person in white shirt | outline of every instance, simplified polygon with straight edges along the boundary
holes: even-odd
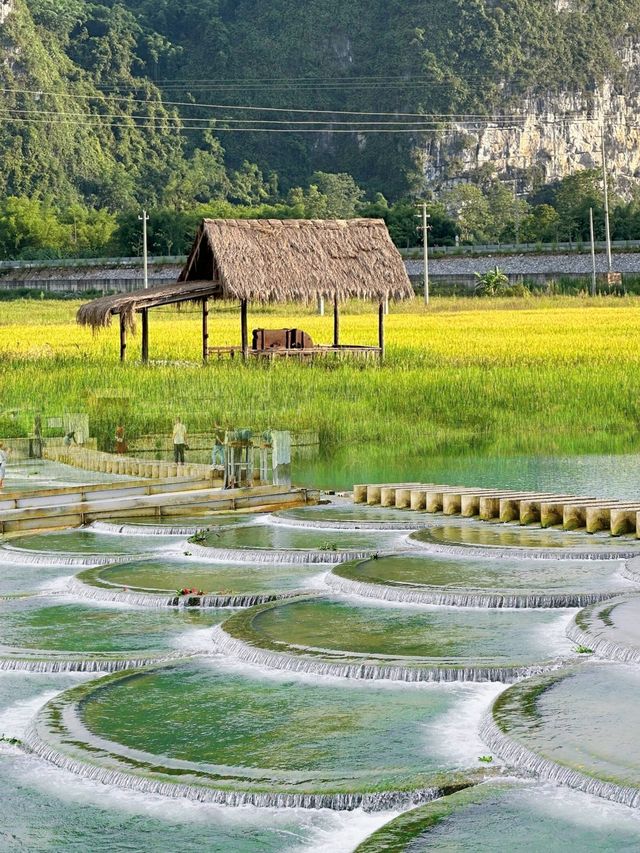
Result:
[[[173,430],[174,461],[178,464],[184,464],[185,460],[186,438],[187,433],[186,426],[181,422],[180,418],[176,418]]]
[[[8,451],[5,447],[3,443],[0,443],[0,490],[3,486],[4,481],[6,474],[6,466],[8,458]]]

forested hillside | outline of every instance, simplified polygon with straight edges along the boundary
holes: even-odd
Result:
[[[552,93],[591,92],[603,84],[624,86],[621,50],[635,46],[640,25],[640,0],[179,0],[0,0],[0,197],[30,197],[66,210],[65,228],[96,230],[103,243],[109,227],[97,212],[134,211],[142,205],[184,211],[198,204],[286,205],[318,215],[318,173],[350,175],[370,200],[379,192],[392,202],[425,191],[427,151],[446,133],[451,114],[486,116],[515,110],[527,99]],[[536,163],[521,163],[519,174],[530,192],[536,189]],[[449,146],[437,168],[454,174],[456,159]],[[348,202],[362,200],[355,186]],[[443,116],[423,121],[424,114]]]

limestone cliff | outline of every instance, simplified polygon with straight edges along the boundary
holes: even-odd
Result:
[[[620,194],[628,196],[640,175],[640,41],[628,39],[619,48],[620,74],[617,79],[606,79],[590,91],[540,92],[515,99],[507,98],[508,105],[497,114],[495,122],[472,124],[453,124],[427,143],[424,150],[424,174],[428,186],[447,186],[473,176],[481,169],[491,169],[502,178],[516,179],[521,192],[563,177],[579,169],[601,168],[601,128],[604,127],[608,171],[614,178],[616,189]]]

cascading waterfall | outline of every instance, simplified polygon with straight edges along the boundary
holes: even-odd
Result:
[[[635,583],[640,584],[640,561],[637,557],[634,559],[630,559],[625,562],[621,574],[627,579]]]
[[[604,639],[592,634],[580,628],[575,620],[568,626],[566,633],[567,637],[578,646],[582,646],[591,650],[599,657],[608,660],[626,663],[640,663],[640,648],[629,648],[613,641]]]
[[[320,564],[331,565],[344,562],[372,557],[377,552],[373,550],[313,550],[255,549],[244,548],[228,549],[209,547],[188,543],[181,556],[195,556],[213,562],[235,563],[302,564]]]
[[[616,594],[611,592],[595,593],[560,593],[556,594],[538,593],[515,593],[451,591],[442,592],[435,588],[405,588],[351,580],[329,572],[325,579],[325,583],[334,590],[342,594],[353,595],[370,599],[401,603],[497,609],[530,609],[582,607],[610,599]]]
[[[35,725],[31,725],[21,742],[24,749],[55,765],[76,775],[106,784],[151,794],[156,794],[175,799],[186,799],[235,807],[248,805],[266,808],[296,808],[350,811],[360,808],[368,812],[400,809],[428,802],[446,794],[446,788],[437,787],[414,790],[372,793],[337,793],[333,794],[309,793],[262,793],[246,791],[231,791],[163,781],[141,777],[121,771],[85,763],[65,755],[42,739]]]
[[[89,600],[122,603],[145,608],[244,608],[306,594],[305,590],[290,591],[279,593],[214,595],[191,595],[181,596],[174,594],[153,593],[91,586],[74,578],[69,581],[67,593],[77,597]]]
[[[156,526],[150,525],[139,525],[127,523],[118,524],[118,523],[95,521],[89,525],[89,529],[100,533],[112,535],[137,536],[191,536],[195,535],[202,530],[207,528],[206,520],[203,520],[203,524],[199,526],[160,525]],[[227,529],[233,525],[216,526],[216,530]]]
[[[188,656],[174,653],[168,653],[162,656],[107,660],[95,659],[61,659],[7,658],[0,657],[0,671],[9,672],[26,672],[55,674],[68,673],[114,673],[130,669],[148,666],[159,663],[182,659]]]
[[[109,564],[129,562],[137,558],[133,555],[100,555],[96,554],[86,555],[71,553],[65,554],[40,551],[31,551],[10,546],[5,544],[0,549],[0,564],[5,563],[25,565],[46,565],[52,567],[78,567],[95,568]]]
[[[524,678],[545,673],[561,667],[563,662],[559,661],[546,665],[536,665],[511,667],[489,666],[464,666],[458,667],[416,664],[412,666],[404,666],[391,663],[385,664],[358,663],[352,661],[343,663],[281,652],[273,652],[250,644],[229,635],[221,624],[213,628],[212,637],[216,651],[248,664],[269,669],[361,680],[384,680],[414,683],[423,682],[497,682],[512,683]]]
[[[485,716],[480,728],[480,736],[490,749],[510,767],[558,784],[576,789],[617,803],[636,808],[640,806],[640,789],[623,786],[592,777],[573,769],[565,767],[529,750],[504,734],[494,720],[491,711]]]

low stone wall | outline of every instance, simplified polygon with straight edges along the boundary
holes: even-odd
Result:
[[[218,479],[214,479],[214,473],[210,465],[198,464],[188,464],[180,465],[166,461],[154,461],[107,453],[83,447],[57,447],[47,446],[44,450],[44,458],[87,470],[142,478],[165,479],[173,477],[190,477],[202,479],[211,479],[212,486],[218,484]]]
[[[31,455],[31,443],[36,440],[33,438],[2,438],[0,440],[10,451],[10,462],[13,462],[37,457]],[[53,452],[63,449],[63,438],[61,437],[43,439],[45,447]],[[94,438],[89,438],[82,447],[90,450],[95,451],[98,441]],[[53,458],[46,456],[44,458]]]

